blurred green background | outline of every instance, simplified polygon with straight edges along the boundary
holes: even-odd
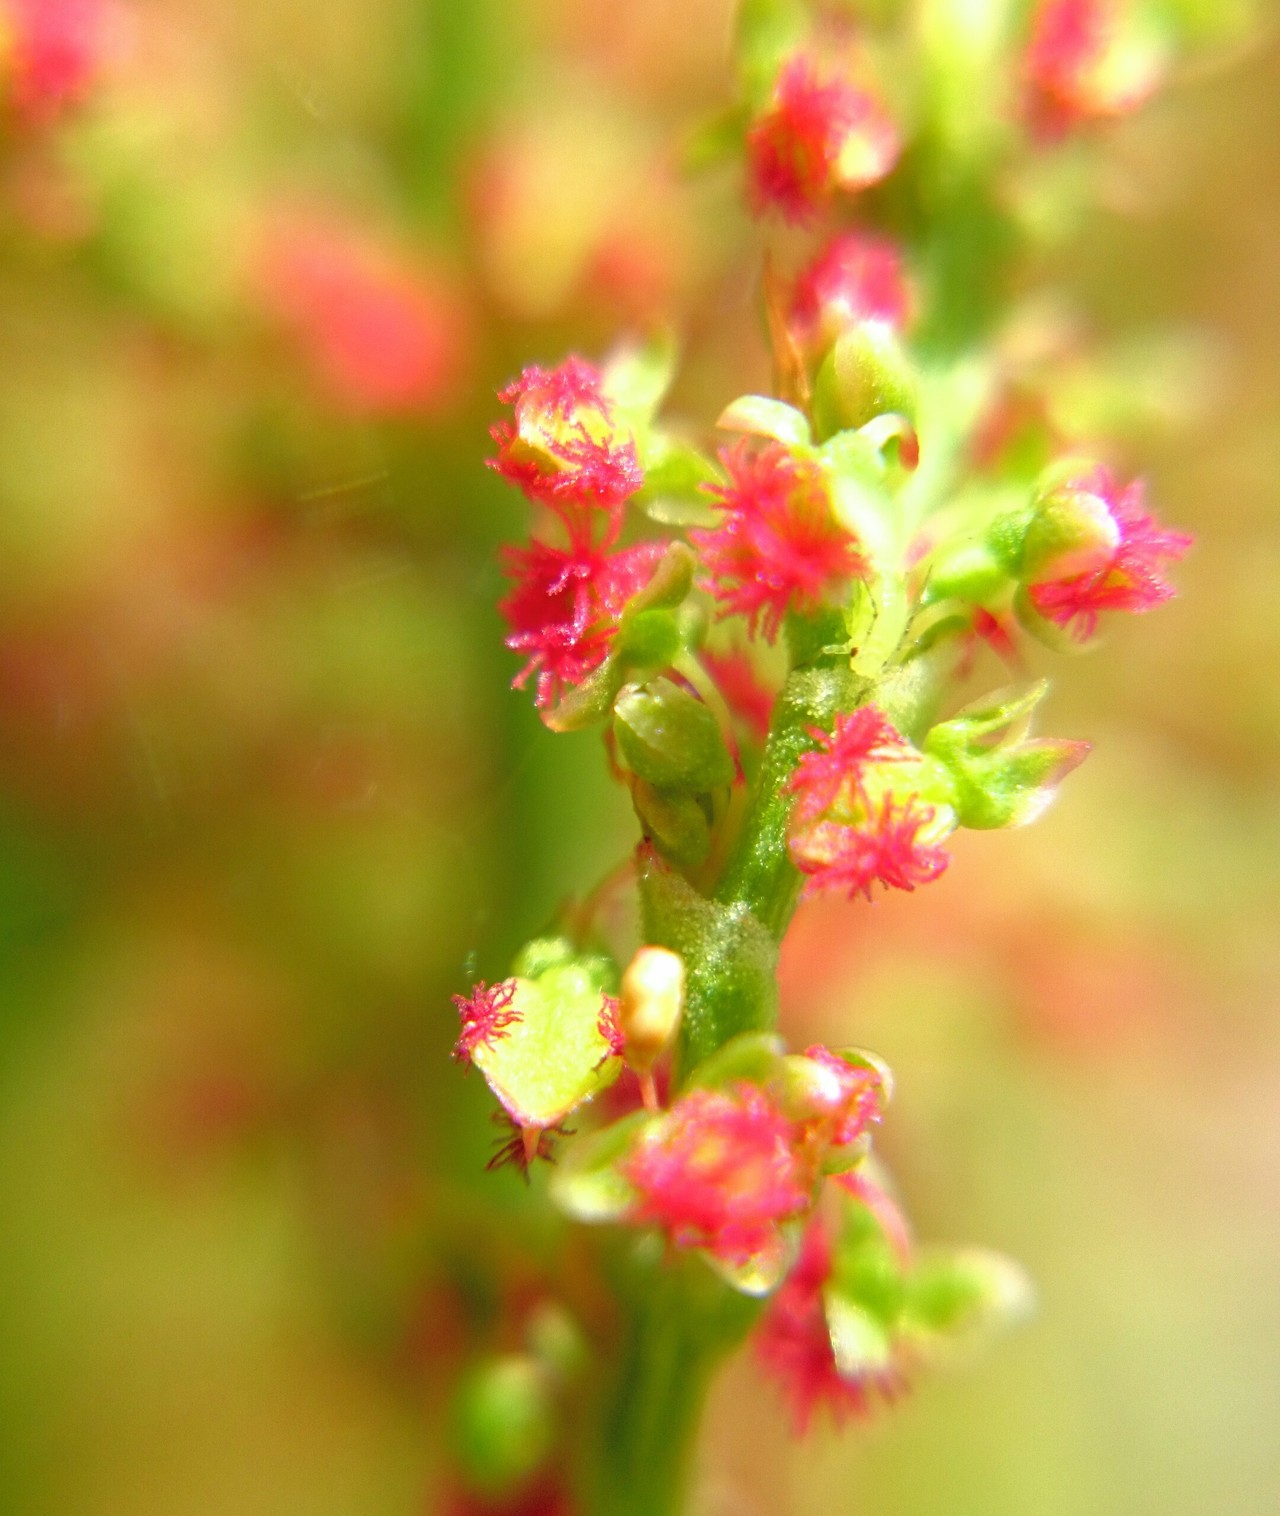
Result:
[[[723,97],[730,0],[165,0],[137,0],[94,99],[55,124],[10,130],[0,163],[0,1509],[24,1516],[358,1516],[441,1510],[442,1409],[485,1301],[520,1278],[531,1202],[510,1174],[485,1176],[487,1101],[449,1062],[455,989],[504,972],[508,953],[630,846],[634,826],[590,736],[553,738],[508,685],[495,547],[525,531],[523,503],[482,467],[495,387],[527,362],[602,350],[616,331],[673,316],[688,348],[675,405],[701,417],[768,373],[754,302],[758,247],[728,179],[681,183],[672,145]],[[1280,278],[1280,49],[1273,40],[1185,76],[1100,150],[1100,208],[1040,265],[1046,288],[1071,290],[1117,379],[1081,398],[1083,428],[1113,423],[1164,520],[1198,533],[1173,606],[1115,630],[1102,654],[1057,665],[1047,726],[1097,746],[1045,821],[1023,833],[965,838],[945,879],[910,899],[807,909],[785,949],[784,1007],[791,1033],[875,1047],[896,1069],[899,1093],[882,1141],[922,1237],[993,1245],[1027,1262],[1041,1293],[1033,1324],[866,1426],[793,1445],[749,1358],[730,1367],[715,1397],[694,1500],[699,1516],[1253,1516],[1280,1509],[1280,931],[1280,614]],[[378,360],[389,328],[413,332],[391,381]]]

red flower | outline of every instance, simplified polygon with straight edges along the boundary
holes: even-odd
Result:
[[[527,547],[504,549],[504,567],[516,586],[498,607],[512,628],[505,645],[528,658],[512,685],[521,689],[533,674],[537,675],[535,703],[543,708],[556,704],[565,687],[579,684],[606,659],[625,602],[647,581],[664,549],[661,542],[648,542],[611,554],[582,543],[565,552],[534,539]]]
[[[1158,83],[1160,56],[1153,44],[1135,33],[1118,0],[1044,0],[1035,15],[1032,35],[1025,56],[1028,114],[1035,133],[1045,138],[1058,137],[1083,121],[1127,113],[1142,104]]]
[[[792,861],[808,878],[807,895],[831,889],[871,898],[872,883],[908,891],[941,875],[950,859],[939,843],[955,827],[954,813],[946,802],[932,804],[920,794],[920,785],[927,782],[926,761],[874,706],[867,706],[838,717],[832,734],[812,731],[820,746],[802,757],[790,782],[795,798],[788,844]]]
[[[459,391],[459,379],[465,359],[466,335],[456,291],[438,271],[327,216],[305,216],[280,220],[269,232],[259,258],[257,275],[260,297],[268,310],[291,334],[305,360],[339,406],[352,412],[387,415],[435,412],[445,408]]]
[[[796,1434],[806,1433],[816,1409],[825,1406],[836,1423],[869,1414],[877,1398],[891,1398],[899,1388],[899,1376],[886,1370],[847,1378],[837,1368],[822,1295],[832,1273],[832,1241],[826,1224],[816,1216],[806,1230],[799,1258],[772,1300],[755,1333],[756,1352],[763,1366],[779,1380],[789,1400]]]
[[[898,330],[906,324],[910,307],[910,295],[899,250],[889,239],[857,230],[837,235],[797,278],[790,313],[791,329],[804,347],[825,349],[843,332],[867,320],[883,321]]]
[[[500,422],[490,430],[499,452],[489,465],[520,487],[530,499],[550,506],[560,514],[576,547],[590,542],[597,512],[604,512],[604,546],[616,539],[619,523],[618,507],[644,482],[631,431],[615,422],[613,408],[603,391],[600,371],[580,358],[570,357],[553,370],[532,366],[498,394],[501,401],[514,407],[514,422]]]
[[[1189,534],[1164,529],[1144,508],[1144,486],[1140,479],[1121,489],[1106,469],[1098,468],[1093,473],[1062,488],[1049,503],[1066,503],[1081,517],[1082,537],[1091,537],[1092,560],[1084,572],[1053,573],[1053,561],[1037,567],[1026,588],[1036,612],[1083,642],[1094,634],[1099,614],[1104,611],[1145,612],[1171,599],[1176,590],[1159,572],[1164,562],[1179,560],[1194,542]],[[1065,552],[1059,555],[1058,565],[1073,568],[1079,566]]]
[[[841,76],[824,78],[813,60],[802,54],[791,58],[780,72],[769,111],[754,122],[747,134],[748,183],[751,202],[757,214],[774,207],[790,222],[808,220],[836,187],[856,191],[880,180],[891,170],[902,146],[896,128],[876,99]]]
[[[804,1057],[821,1066],[833,1078],[819,1117],[830,1128],[824,1135],[830,1144],[837,1147],[846,1147],[858,1141],[869,1127],[881,1119],[885,1090],[881,1074],[871,1067],[854,1065],[822,1045],[813,1045],[805,1049]]]
[[[0,29],[8,33],[11,106],[17,116],[29,125],[50,121],[87,96],[118,43],[122,15],[109,0],[5,0],[0,6]]]
[[[661,1225],[679,1248],[703,1247],[725,1263],[740,1267],[769,1248],[776,1239],[778,1223],[805,1213],[812,1201],[793,1147],[793,1127],[760,1088],[743,1083],[731,1091],[697,1089],[681,1098],[642,1138],[622,1170],[639,1195],[632,1221]]]
[[[460,1062],[469,1062],[478,1046],[490,1045],[504,1036],[510,1027],[521,1020],[521,1013],[510,1007],[517,987],[514,978],[490,986],[478,981],[469,996],[454,995],[452,999],[460,1014],[462,1027],[452,1056]]]
[[[787,613],[813,614],[829,589],[841,586],[864,571],[865,563],[855,539],[835,518],[822,469],[815,461],[796,457],[778,442],[757,448],[744,441],[720,453],[730,483],[705,487],[725,514],[721,526],[689,534],[702,551],[710,577],[709,589],[720,603],[720,615],[744,614],[754,636],[758,625],[765,638],[772,643]]]

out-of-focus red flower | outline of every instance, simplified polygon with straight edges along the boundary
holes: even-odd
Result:
[[[742,647],[723,653],[705,650],[699,655],[733,715],[740,720],[755,741],[762,744],[767,738],[777,691],[763,681],[749,653]]]
[[[498,423],[490,430],[499,452],[489,465],[519,487],[532,500],[549,506],[560,515],[576,548],[589,545],[602,522],[604,546],[615,540],[620,524],[619,506],[644,482],[633,434],[615,421],[613,407],[604,392],[601,373],[595,366],[573,355],[552,370],[532,365],[498,394],[501,402],[514,407],[514,421]]]
[[[866,567],[856,539],[836,519],[822,469],[816,461],[797,457],[778,442],[757,447],[745,440],[719,455],[730,480],[727,484],[706,486],[724,516],[717,528],[690,532],[708,570],[709,589],[719,603],[721,615],[743,614],[753,636],[758,629],[772,643],[788,613],[813,614],[828,591],[857,577]]]
[[[553,1478],[544,1478],[526,1486],[514,1494],[498,1497],[483,1496],[473,1492],[461,1491],[455,1492],[446,1504],[444,1516],[574,1516],[574,1507],[561,1482]]]
[[[259,248],[254,272],[257,297],[266,312],[286,329],[312,373],[338,406],[359,415],[435,415],[445,411],[460,397],[468,357],[469,335],[459,290],[450,278],[424,257],[414,257],[329,215],[301,215],[279,218],[268,228]]]
[[[1169,600],[1176,591],[1160,572],[1164,563],[1179,560],[1194,543],[1190,534],[1165,529],[1144,509],[1144,485],[1137,479],[1122,489],[1107,470],[1101,467],[1058,488],[1041,507],[1041,515],[1054,511],[1052,535],[1056,550],[1037,554],[1028,567],[1027,591],[1036,612],[1082,641],[1094,635],[1099,615],[1105,611],[1145,612]],[[1079,528],[1074,542],[1066,529],[1067,517],[1075,518]],[[1029,532],[1028,552],[1034,539]]]
[[[747,133],[748,196],[757,215],[774,208],[789,222],[809,220],[837,188],[855,192],[879,181],[891,171],[902,148],[896,127],[876,98],[838,73],[825,74],[814,59],[801,53],[791,58],[780,71],[769,110],[754,122]]]
[[[899,1388],[898,1376],[884,1371],[854,1377],[842,1375],[837,1367],[823,1301],[823,1291],[831,1276],[833,1257],[832,1241],[825,1221],[817,1216],[808,1224],[798,1260],[774,1296],[754,1335],[754,1343],[760,1363],[780,1384],[789,1402],[797,1436],[806,1433],[816,1410],[825,1408],[837,1424],[869,1414],[878,1398],[891,1398]]]
[[[803,348],[825,350],[844,332],[865,321],[882,321],[899,330],[909,318],[911,297],[899,248],[887,238],[861,230],[837,234],[797,277],[790,312],[790,327]]]
[[[13,114],[27,125],[48,123],[85,99],[120,48],[125,17],[113,0],[0,0],[0,70],[8,74],[8,95]]]
[[[946,803],[935,803],[919,792],[925,761],[874,705],[838,716],[832,733],[812,732],[820,746],[803,756],[790,782],[795,798],[787,843],[793,861],[808,878],[807,895],[833,889],[870,899],[872,884],[909,891],[940,876],[950,860],[940,841],[954,829],[955,815]]]
[[[617,630],[619,618],[627,601],[647,582],[664,550],[661,542],[646,542],[611,554],[585,544],[563,551],[535,539],[527,547],[503,549],[504,568],[514,582],[514,589],[498,606],[511,629],[505,644],[528,659],[512,683],[522,689],[531,676],[537,675],[535,703],[544,708],[556,703],[565,688],[579,684],[604,661]]]
[[[1137,108],[1149,97],[1159,81],[1161,60],[1158,49],[1135,30],[1130,7],[1121,0],[1043,0],[1036,12],[1024,64],[1027,87],[1027,112],[1033,130],[1044,139],[1057,138],[1085,121],[1122,115]]]
[[[793,1127],[762,1089],[745,1083],[732,1090],[697,1089],[679,1099],[669,1112],[644,1134],[622,1170],[639,1195],[632,1221],[658,1224],[681,1248],[703,1248],[727,1264],[741,1266],[768,1250],[775,1241],[778,1224],[804,1213],[812,1202],[800,1162],[793,1150]]]

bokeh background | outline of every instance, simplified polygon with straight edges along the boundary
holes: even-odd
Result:
[[[453,992],[486,973],[629,847],[634,826],[590,736],[552,738],[507,683],[496,547],[524,531],[523,504],[483,468],[494,387],[529,361],[602,350],[617,331],[673,318],[688,354],[674,403],[701,417],[768,372],[755,310],[758,246],[730,176],[683,182],[673,146],[723,97],[730,0],[140,0],[121,8],[92,97],[54,120],[11,120],[0,159],[0,1509],[18,1516],[377,1516],[443,1510],[444,1411],[477,1315],[523,1269],[531,1202],[510,1173],[488,1176],[484,1093],[450,1064]],[[1074,328],[1108,355],[1109,386],[1080,385],[1080,425],[1118,430],[1123,468],[1147,473],[1161,517],[1198,533],[1177,603],[1114,631],[1101,654],[1058,664],[1047,726],[1097,745],[1048,818],[1024,833],[964,838],[950,873],[916,897],[806,910],[786,948],[784,1002],[791,1033],[876,1047],[897,1071],[899,1094],[882,1142],[923,1237],[990,1244],[1026,1261],[1041,1294],[1035,1322],[868,1425],[794,1444],[749,1358],[732,1365],[715,1395],[694,1503],[702,1516],[1253,1516],[1280,1509],[1280,788],[1280,356],[1280,45],[1265,34],[1193,68],[1099,148],[1097,207],[1072,236],[1047,242],[1039,277],[1077,302]]]

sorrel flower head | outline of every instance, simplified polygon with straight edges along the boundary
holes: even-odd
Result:
[[[1032,35],[1025,56],[1028,114],[1033,130],[1043,138],[1059,137],[1084,121],[1126,114],[1144,103],[1157,85],[1161,69],[1160,51],[1153,39],[1138,32],[1125,0],[1042,0],[1034,19]]]
[[[482,981],[476,982],[469,996],[453,995],[452,1000],[461,1017],[461,1030],[452,1055],[460,1062],[470,1063],[478,1047],[492,1045],[508,1033],[509,1029],[520,1020],[520,1013],[511,1006],[517,986],[514,978],[488,986]]]
[[[891,240],[872,233],[852,231],[835,236],[817,257],[800,272],[795,285],[790,312],[790,328],[803,348],[824,351],[844,332],[865,321],[881,321],[899,330],[907,323],[911,300],[900,251]]]
[[[529,367],[498,395],[502,403],[514,406],[514,422],[498,422],[490,431],[499,451],[489,465],[521,488],[530,499],[550,506],[561,515],[575,545],[591,541],[596,522],[603,522],[606,546],[617,537],[619,506],[640,487],[643,477],[632,432],[617,421],[598,368],[573,355],[556,368]]]
[[[1190,534],[1165,529],[1144,509],[1144,485],[1137,479],[1122,489],[1105,468],[1098,468],[1059,487],[1041,501],[1029,527],[1023,549],[1021,573],[1030,602],[1038,614],[1082,642],[1094,635],[1099,615],[1105,611],[1144,612],[1168,601],[1176,591],[1160,572],[1165,563],[1179,560],[1193,544]]]
[[[639,1197],[630,1219],[660,1225],[679,1248],[703,1248],[724,1263],[740,1267],[776,1245],[778,1224],[805,1213],[812,1199],[793,1148],[793,1127],[760,1087],[744,1083],[730,1090],[696,1089],[682,1097],[642,1138],[621,1169]]]
[[[438,270],[325,213],[283,217],[267,230],[257,261],[256,282],[262,305],[288,332],[319,381],[341,408],[360,414],[390,415],[443,411],[458,392],[468,342],[457,292]]]
[[[756,447],[745,440],[719,454],[730,482],[706,487],[724,514],[721,526],[689,534],[701,551],[709,576],[709,589],[718,602],[721,616],[743,614],[753,636],[758,629],[772,643],[787,613],[813,614],[829,592],[864,572],[865,563],[856,540],[836,519],[823,470],[816,461],[796,456],[779,442]]]
[[[536,674],[535,703],[542,709],[556,704],[565,688],[580,684],[608,655],[624,605],[648,580],[664,550],[660,542],[646,542],[612,554],[582,543],[563,551],[535,539],[526,547],[504,549],[504,567],[515,588],[498,606],[511,629],[505,644],[528,659],[512,683],[520,689]]]
[[[757,214],[776,208],[788,222],[809,220],[837,187],[855,192],[886,177],[902,149],[898,131],[876,98],[838,74],[826,76],[812,57],[799,53],[786,63],[779,74],[769,110],[754,122],[747,134],[748,183],[750,199]]]
[[[798,1260],[773,1298],[755,1333],[755,1348],[762,1366],[778,1380],[790,1404],[796,1435],[805,1434],[817,1409],[825,1408],[839,1426],[851,1417],[867,1416],[878,1398],[892,1398],[901,1384],[898,1375],[887,1369],[855,1375],[843,1375],[838,1368],[827,1318],[823,1292],[832,1275],[833,1245],[826,1221],[816,1216],[807,1226]]]
[[[950,859],[940,842],[956,827],[955,813],[945,797],[950,786],[934,764],[909,744],[877,708],[868,705],[837,718],[833,733],[811,732],[820,746],[803,756],[790,782],[795,798],[787,841],[793,862],[808,878],[807,895],[834,889],[870,899],[873,883],[908,891],[941,875]]]

